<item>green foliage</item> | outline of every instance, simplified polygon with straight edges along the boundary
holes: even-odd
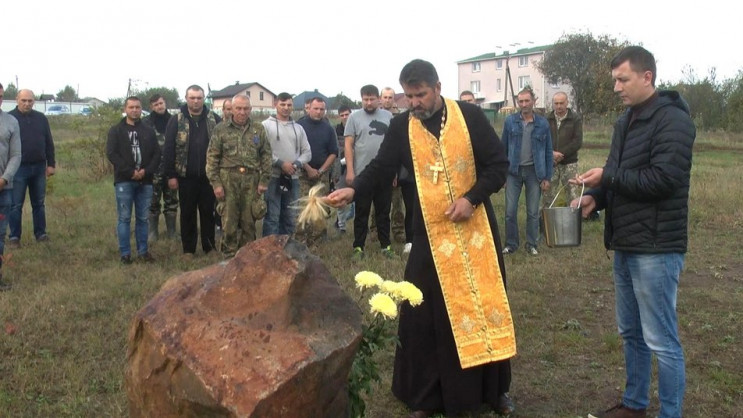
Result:
[[[331,99],[331,103],[329,104],[329,108],[333,109],[337,109],[342,106],[345,105],[352,109],[356,109],[360,107],[352,100],[346,96],[339,92],[335,97]]]
[[[699,79],[692,68],[686,67],[683,72],[685,77],[682,81],[675,85],[662,86],[662,88],[678,91],[686,101],[690,108],[690,113],[695,122],[698,127],[707,130],[721,127],[725,114],[725,92],[722,85],[716,81],[716,72],[715,68],[710,69],[709,74],[703,79]]]
[[[109,98],[107,103],[100,107],[105,111],[113,111],[122,112],[123,110],[125,98],[120,97],[118,98]]]
[[[4,89],[4,98],[7,99],[15,99],[17,95],[18,91],[18,90],[15,84],[11,82],[6,85]]]
[[[177,107],[181,104],[178,92],[175,88],[159,87],[154,87],[141,90],[134,90],[131,95],[138,96],[141,100],[144,109],[149,109],[149,100],[152,95],[156,94],[160,94],[165,100],[167,107],[172,109]]]
[[[743,132],[743,72],[739,72],[736,77],[732,80],[727,81],[724,85],[723,90],[726,94],[727,98],[723,120],[723,128],[732,132]]]
[[[563,82],[572,85],[573,107],[583,113],[605,113],[617,109],[620,104],[613,92],[613,87],[610,69],[610,62],[613,56],[626,45],[607,35],[603,35],[596,38],[590,32],[584,33],[564,34],[545,55],[544,59],[539,65],[539,69],[551,83]]]
[[[391,322],[386,320],[380,315],[376,315],[369,325],[364,325],[362,331],[362,340],[353,362],[351,371],[349,375],[348,386],[350,416],[354,418],[366,416],[366,405],[362,393],[370,396],[373,390],[373,384],[379,383],[381,378],[378,364],[374,357],[375,352],[387,349],[400,343],[396,335]]]
[[[71,86],[67,84],[64,88],[57,93],[56,98],[57,101],[68,102],[78,101],[78,96],[76,90]]]

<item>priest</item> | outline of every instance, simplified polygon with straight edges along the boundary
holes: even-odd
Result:
[[[401,166],[413,173],[416,186],[413,225],[414,239],[405,272],[405,280],[412,282],[424,293],[424,303],[416,308],[406,304],[401,307],[398,332],[401,345],[396,350],[392,392],[413,411],[411,417],[426,417],[436,414],[480,413],[485,407],[505,416],[515,410],[508,394],[511,376],[509,359],[516,354],[515,337],[511,313],[505,290],[505,273],[497,224],[489,197],[505,184],[508,166],[505,149],[480,107],[443,98],[437,71],[431,63],[417,58],[404,66],[400,75],[400,83],[409,102],[409,110],[392,120],[376,157],[348,188],[339,189],[328,196],[327,202],[338,208],[352,202],[355,196],[371,193],[377,182],[391,182]]]

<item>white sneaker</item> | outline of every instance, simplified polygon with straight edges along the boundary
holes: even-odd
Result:
[[[533,247],[529,247],[528,249],[527,247],[527,253],[533,256],[535,256],[539,254],[539,253],[537,249]]]
[[[403,254],[409,254],[412,248],[412,243],[405,243],[403,249]]]

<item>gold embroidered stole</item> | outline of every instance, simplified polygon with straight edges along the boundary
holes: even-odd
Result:
[[[465,194],[475,184],[476,176],[473,151],[467,127],[460,109],[455,101],[444,99],[448,117],[438,140],[425,127],[420,120],[411,116],[409,122],[409,137],[417,188],[428,237],[462,368],[468,368],[512,357],[516,354],[515,335],[509,305],[499,267],[496,249],[485,207],[480,205],[469,220],[456,223],[450,221],[444,213],[451,203]]]

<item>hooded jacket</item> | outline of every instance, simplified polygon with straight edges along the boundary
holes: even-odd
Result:
[[[692,157],[692,149],[696,134],[696,129],[690,117],[688,106],[676,91],[659,91],[657,96],[636,110],[629,108],[615,123],[609,155],[603,171],[600,188],[587,192],[595,198],[598,210],[606,208],[604,241],[607,249],[644,253],[686,252],[688,239],[688,203]]]
[[[312,155],[310,146],[305,132],[302,126],[291,120],[285,121],[280,121],[275,116],[271,116],[262,122],[272,150],[272,177],[279,177],[281,174],[281,165],[286,161],[292,162],[296,167],[300,168],[311,160]],[[300,171],[297,169],[292,178],[297,179]]]

